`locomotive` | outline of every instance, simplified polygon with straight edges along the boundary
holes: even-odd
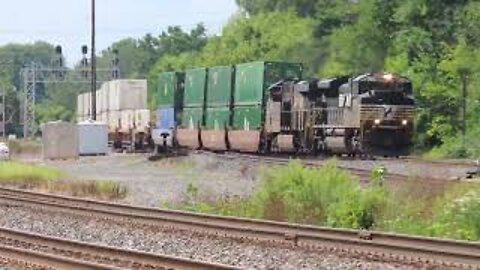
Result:
[[[269,134],[266,151],[279,146],[279,142],[291,142],[296,152],[321,153],[341,153],[351,155],[363,154],[392,155],[396,156],[408,154],[412,141],[414,122],[414,99],[412,95],[412,84],[407,78],[391,74],[364,74],[353,78],[341,77],[331,79],[307,81],[283,81],[272,86],[269,90],[268,108],[275,108],[268,112],[266,127]]]
[[[233,151],[266,153],[277,152],[289,152],[313,154],[330,154],[335,153],[351,155],[390,155],[397,156],[407,154],[412,143],[415,104],[412,92],[412,84],[406,77],[388,73],[366,74],[354,77],[344,76],[327,79],[302,80],[303,68],[301,64],[280,62],[253,62],[231,66],[194,69],[184,72],[171,72],[159,74],[157,95],[159,107],[156,114],[156,127],[152,133],[154,141],[161,147],[183,147],[221,151]]]

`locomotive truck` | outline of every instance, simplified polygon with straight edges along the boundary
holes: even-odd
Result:
[[[389,73],[365,74],[354,77],[345,76],[328,79],[302,80],[303,66],[297,63],[275,62],[254,62],[231,66],[192,69],[182,72],[161,73],[158,77],[156,127],[152,132],[154,141],[162,147],[187,147],[193,149],[205,149],[219,151],[234,151],[266,153],[280,151],[290,151],[306,153],[339,153],[351,155],[363,154],[400,155],[408,153],[413,133],[414,101],[412,94],[412,84],[407,78]]]

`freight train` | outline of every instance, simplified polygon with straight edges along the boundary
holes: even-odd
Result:
[[[102,84],[100,88],[96,92],[96,104],[97,120],[104,123],[108,126],[109,140],[114,149],[121,149],[142,150],[148,147],[151,127],[151,113],[147,106],[147,80],[113,80]],[[81,94],[77,96],[77,121],[80,122],[90,119],[92,111],[91,92]]]
[[[338,153],[350,155],[407,155],[412,142],[415,104],[412,92],[412,84],[407,78],[389,73],[365,74],[354,77],[345,76],[328,79],[302,80],[303,66],[297,63],[275,62],[251,62],[237,65],[190,69],[183,72],[168,72],[159,74],[155,96],[157,106],[155,127],[151,132],[153,141],[161,148],[176,147],[187,147],[193,149],[205,149],[217,151],[235,151],[265,153],[281,151],[291,151],[299,153]]]

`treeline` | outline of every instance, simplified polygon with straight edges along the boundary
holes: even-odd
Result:
[[[417,115],[416,148],[420,153],[429,150],[430,155],[455,157],[476,156],[480,153],[480,142],[477,138],[480,133],[477,116],[480,111],[480,76],[480,1],[466,0],[236,0],[241,10],[231,18],[218,35],[209,36],[202,23],[188,31],[172,26],[158,36],[148,35],[140,39],[126,39],[115,43],[103,52],[99,60],[100,65],[108,66],[113,49],[117,49],[120,55],[122,76],[129,78],[149,78],[150,94],[154,93],[157,74],[162,71],[179,70],[191,67],[230,64],[262,59],[304,62],[308,77],[322,77],[380,71],[397,72],[413,79],[418,108]],[[50,104],[49,108],[57,107],[58,113],[42,113],[44,120],[62,115],[68,119],[72,114],[73,106],[61,102],[75,102],[66,97]],[[467,90],[467,121],[466,136],[462,136],[462,108],[463,102],[462,87],[463,83]],[[45,97],[49,95],[50,88],[46,88]],[[56,97],[49,96],[46,102]]]

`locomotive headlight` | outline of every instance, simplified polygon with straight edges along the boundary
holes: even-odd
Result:
[[[383,75],[383,78],[387,81],[392,81],[394,76],[392,75],[394,74],[388,73],[387,73]]]
[[[404,120],[406,119],[402,120],[402,125],[405,126],[408,124],[408,120]]]
[[[379,125],[381,122],[381,120],[379,119],[375,119],[374,122],[375,125]]]

